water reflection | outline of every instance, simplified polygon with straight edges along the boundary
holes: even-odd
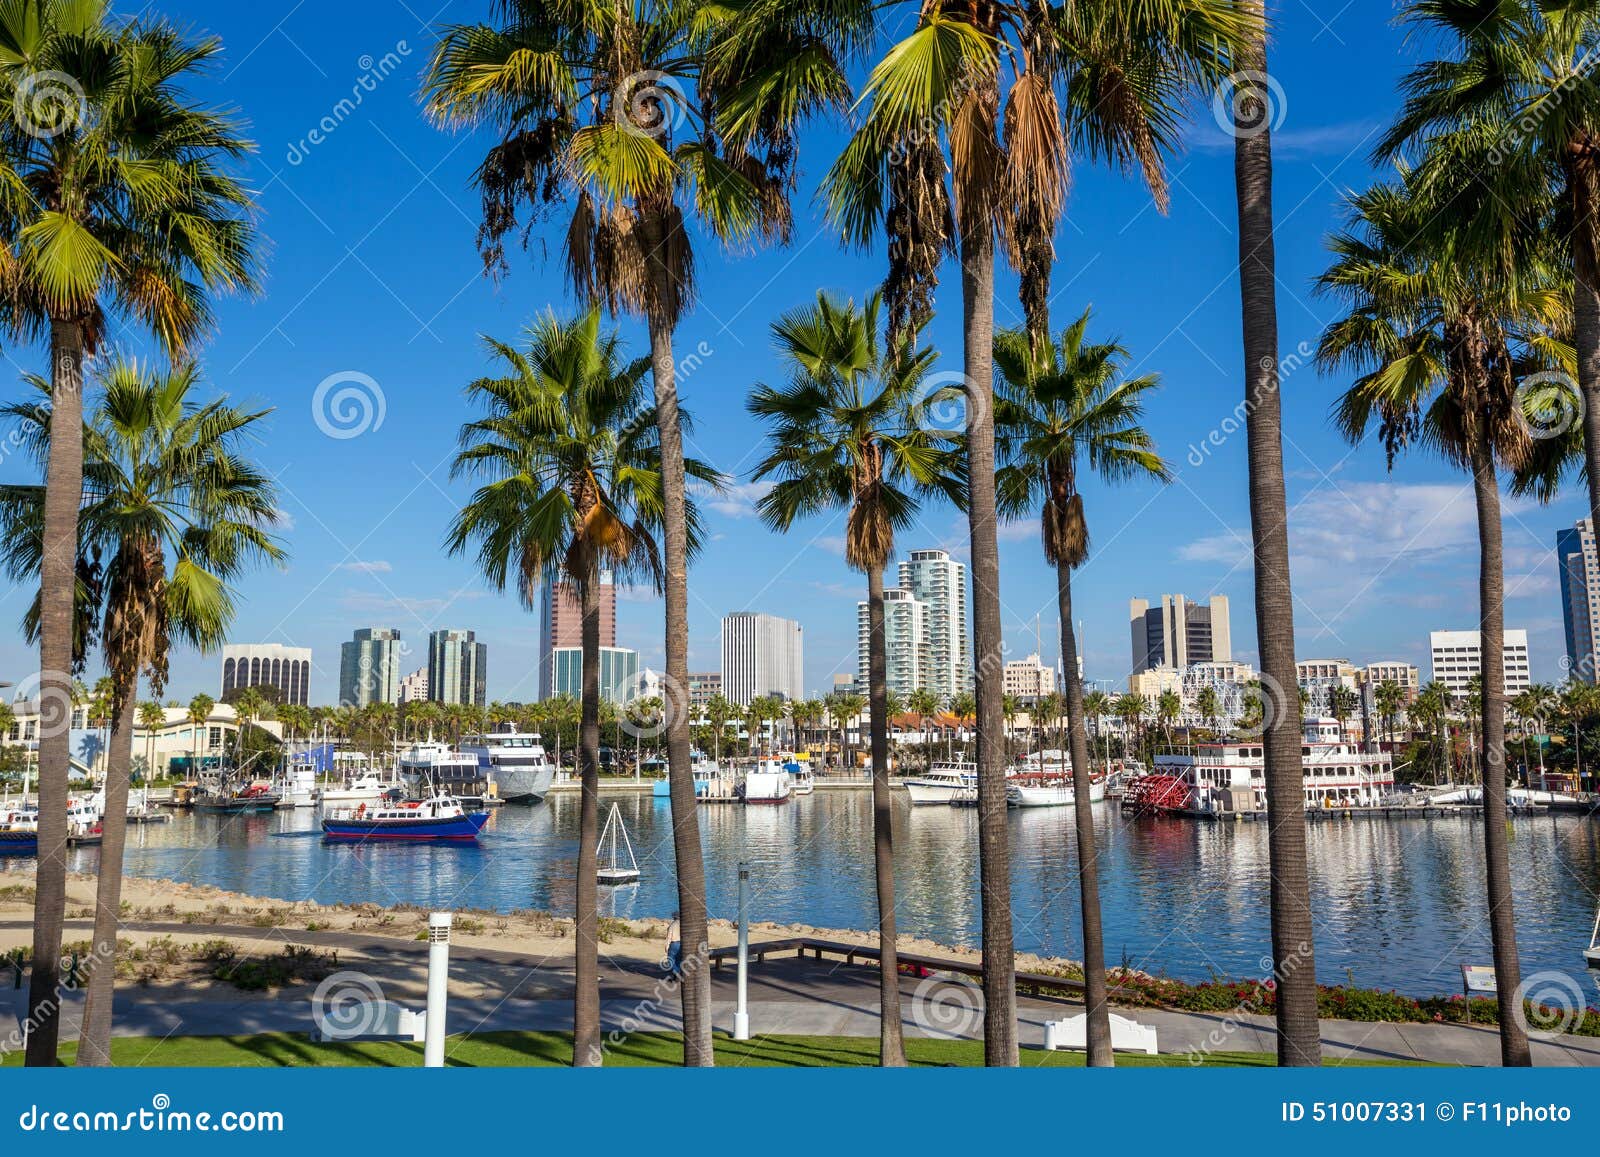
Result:
[[[500,808],[477,847],[323,844],[310,811],[244,817],[178,816],[173,823],[130,830],[127,871],[277,898],[571,912],[577,853],[578,799],[562,795],[537,808]],[[1488,963],[1481,824],[1468,819],[1327,821],[1311,825],[1308,839],[1316,913],[1318,971],[1322,979],[1386,985],[1413,992],[1448,992],[1458,987],[1461,962]],[[1096,818],[1108,959],[1181,976],[1258,975],[1268,940],[1267,825],[1131,819],[1102,804]],[[866,793],[821,792],[783,807],[707,806],[700,811],[710,905],[715,916],[734,915],[736,864],[752,863],[753,910],[759,919],[824,927],[871,928],[876,922],[870,799]],[[1578,970],[1600,887],[1600,842],[1594,821],[1567,815],[1516,819],[1511,850],[1523,968]],[[910,807],[901,802],[894,815],[899,925],[903,934],[976,946],[980,931],[975,810]],[[1068,809],[1031,809],[1010,815],[1016,943],[1021,950],[1076,957],[1080,948],[1074,824]],[[677,905],[667,801],[615,795],[642,871],[640,883],[604,891],[601,913],[625,917],[668,916]],[[72,851],[74,869],[93,871],[98,849]],[[30,865],[0,860],[0,878]]]

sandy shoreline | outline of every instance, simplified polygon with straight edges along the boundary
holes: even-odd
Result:
[[[242,957],[277,957],[287,945],[314,943],[298,933],[350,933],[371,940],[415,943],[426,926],[427,909],[406,905],[349,904],[327,905],[251,896],[169,880],[128,877],[123,882],[123,909],[126,922],[183,925],[182,931],[125,930],[118,942],[129,947],[119,965],[119,989],[163,990],[188,999],[296,999],[314,987],[309,981],[250,993],[212,977],[212,965],[190,956],[219,938],[219,925]],[[573,963],[573,920],[531,910],[505,913],[458,909],[452,943],[462,949],[487,949],[523,958],[520,966],[484,963],[452,975],[452,985],[462,984],[468,996],[538,998],[548,993],[538,974],[549,973],[549,981],[569,979]],[[600,956],[623,966],[656,966],[665,953],[667,920],[602,918]],[[32,874],[16,873],[0,880],[0,953],[31,943]],[[383,952],[339,948],[336,966],[370,972],[395,993],[419,992],[423,978],[416,968]],[[66,945],[84,945],[93,915],[94,875],[69,874]],[[752,921],[753,942],[805,935],[854,944],[877,944],[875,932]],[[900,950],[977,963],[978,951],[902,936]],[[1075,968],[1075,962],[1019,953],[1016,967],[1033,972]],[[709,940],[713,949],[737,943],[736,926],[729,920],[711,920]]]

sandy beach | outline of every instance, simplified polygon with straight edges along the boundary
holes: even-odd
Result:
[[[375,978],[394,996],[421,997],[424,979],[412,956],[383,952],[384,942],[416,942],[425,931],[428,911],[414,906],[328,905],[249,896],[180,882],[129,877],[123,884],[123,917],[127,926],[119,938],[118,988],[195,999],[283,1000],[304,998],[315,986],[317,976],[335,968],[358,970]],[[536,911],[498,912],[457,910],[452,941],[458,963],[452,967],[452,988],[468,997],[542,999],[569,982],[573,965],[573,920]],[[301,979],[250,992],[215,976],[218,941],[226,941],[236,960],[280,957],[288,946],[332,945]],[[667,945],[667,921],[601,918],[601,958],[623,968],[657,968]],[[19,873],[0,886],[0,953],[31,943],[32,877]],[[93,916],[94,876],[76,873],[69,876],[66,950],[86,952]],[[753,921],[752,942],[804,935],[857,944],[876,944],[876,933]],[[972,962],[980,955],[975,951],[902,936],[900,950]],[[1052,971],[1074,967],[1074,961],[1018,954],[1018,969]],[[713,948],[736,944],[737,932],[732,921],[712,920],[709,939]],[[477,959],[474,950],[489,950]]]

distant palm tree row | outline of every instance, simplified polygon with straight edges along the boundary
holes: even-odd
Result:
[[[1050,282],[1073,156],[1138,175],[1164,211],[1167,157],[1182,144],[1191,103],[1225,107],[1233,128],[1247,460],[1271,874],[1271,935],[1280,1064],[1320,1061],[1284,475],[1272,196],[1274,107],[1264,0],[882,5],[782,0],[723,6],[695,1],[499,0],[489,22],[443,28],[426,69],[424,113],[443,128],[488,128],[495,138],[473,176],[483,207],[478,254],[489,276],[510,271],[506,240],[556,216],[574,309],[537,316],[516,340],[483,339],[492,370],[470,384],[454,470],[475,486],[444,542],[528,606],[542,582],[573,582],[583,609],[581,694],[550,718],[575,730],[581,792],[573,1062],[601,1063],[594,863],[600,752],[599,573],[608,569],[665,596],[663,703],[681,934],[684,1063],[712,1064],[705,873],[690,762],[696,714],[688,703],[688,570],[703,535],[694,495],[727,485],[718,469],[686,456],[674,337],[696,296],[697,245],[786,244],[805,134],[828,113],[848,121],[849,139],[821,177],[821,205],[844,243],[885,251],[881,288],[857,300],[822,294],[772,324],[783,382],[751,385],[745,405],[766,427],[762,516],[776,530],[834,511],[846,519],[846,564],[865,574],[869,619],[865,696],[791,718],[869,717],[882,991],[882,1063],[901,1064],[887,733],[897,708],[927,715],[927,698],[897,704],[885,680],[883,569],[922,501],[946,499],[966,513],[970,537],[976,693],[950,709],[975,723],[986,1062],[1018,1063],[1005,771],[1015,705],[1002,693],[998,521],[1038,516],[1045,563],[1055,571],[1065,686],[1059,704],[1074,765],[1090,1064],[1112,1063],[1088,774],[1088,718],[1142,728],[1147,704],[1083,691],[1072,619],[1072,572],[1090,557],[1082,479],[1163,481],[1169,473],[1141,422],[1158,380],[1126,377],[1127,351],[1090,335],[1087,310],[1056,335]],[[257,248],[246,194],[225,165],[248,146],[231,119],[187,97],[183,82],[219,49],[147,16],[124,24],[96,0],[20,0],[0,12],[0,217],[11,333],[50,345],[47,399],[15,408],[46,481],[5,495],[8,568],[41,588],[27,628],[40,638],[42,694],[65,701],[90,644],[100,645],[112,675],[109,800],[125,798],[139,677],[160,697],[171,640],[213,646],[233,614],[229,582],[248,565],[280,560],[271,484],[234,446],[260,415],[194,399],[191,355],[216,293],[255,286]],[[1482,733],[1487,881],[1506,1064],[1528,1063],[1505,844],[1505,711],[1499,486],[1548,499],[1566,472],[1582,466],[1600,515],[1600,93],[1586,66],[1600,35],[1600,12],[1578,0],[1425,0],[1406,19],[1443,36],[1444,56],[1417,66],[1380,154],[1397,176],[1353,197],[1320,289],[1346,313],[1322,337],[1319,364],[1354,377],[1334,416],[1352,441],[1376,431],[1394,461],[1410,447],[1433,450],[1472,478],[1481,546],[1480,621],[1486,663],[1474,710]],[[40,739],[40,839],[27,1063],[54,1064],[60,1026],[54,1003],[64,905],[68,738],[64,727]],[[84,419],[85,364],[117,323],[150,332],[176,369],[115,362],[97,375],[104,400]],[[947,260],[959,272],[960,370],[954,374],[923,340]],[[123,821],[110,807],[94,935],[114,941]],[[82,1063],[105,1062],[110,967],[91,993]],[[995,332],[996,265],[1016,271],[1023,327]],[[644,321],[649,356],[631,359],[601,314]],[[375,744],[394,722],[383,708],[334,717]],[[82,101],[31,101],[40,75],[70,80]],[[762,703],[741,713],[754,739],[778,711]],[[1554,423],[1574,376],[1582,421]],[[1165,730],[1183,711],[1175,692],[1154,705]],[[729,703],[703,708],[719,747]],[[429,723],[457,733],[468,720],[445,712]],[[291,713],[288,729],[309,735],[318,720]]]

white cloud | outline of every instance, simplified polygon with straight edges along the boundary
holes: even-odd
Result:
[[[756,517],[756,504],[773,489],[774,484],[767,481],[745,483],[731,483],[723,492],[717,492],[702,482],[690,482],[689,490],[701,508],[732,518]]]
[[[390,573],[393,569],[391,564],[385,560],[355,560],[337,565],[337,569],[359,573],[373,574]]]

